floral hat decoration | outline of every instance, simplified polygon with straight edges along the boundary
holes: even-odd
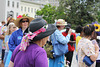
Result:
[[[100,35],[100,24],[96,21],[91,23],[95,26],[95,31],[99,37]]]
[[[56,26],[68,25],[66,24],[68,23],[64,21],[66,20],[60,19],[58,19],[57,23],[56,21]]]
[[[28,14],[24,14],[22,15],[18,15],[16,20],[14,22],[17,27],[21,27],[20,26],[19,24],[21,19],[25,19],[25,18],[29,19],[29,24],[34,18],[28,16]]]

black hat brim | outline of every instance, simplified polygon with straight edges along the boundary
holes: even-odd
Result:
[[[24,32],[24,33],[28,33],[29,31],[34,32],[38,30],[43,27],[43,26],[47,24],[45,20],[40,18],[38,18],[36,19],[31,21],[29,26]]]
[[[46,37],[52,34],[53,34],[56,29],[56,26],[52,24],[48,24],[48,27],[45,32],[43,32],[39,34],[35,37],[34,37],[32,41],[34,41],[41,40],[41,39]]]

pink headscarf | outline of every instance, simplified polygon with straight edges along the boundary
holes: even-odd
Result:
[[[36,36],[42,32],[45,32],[47,30],[44,28],[42,28],[38,30],[32,33],[32,32],[27,33],[25,36],[23,36],[21,43],[21,45],[19,49],[19,50],[24,51],[26,50],[27,46],[29,46],[29,38],[31,40]]]

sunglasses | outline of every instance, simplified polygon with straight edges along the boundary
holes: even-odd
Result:
[[[28,20],[26,21],[22,21],[22,23],[29,22]]]

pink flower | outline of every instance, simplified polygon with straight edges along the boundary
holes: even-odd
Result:
[[[24,17],[22,15],[18,15],[17,18],[19,18]]]

